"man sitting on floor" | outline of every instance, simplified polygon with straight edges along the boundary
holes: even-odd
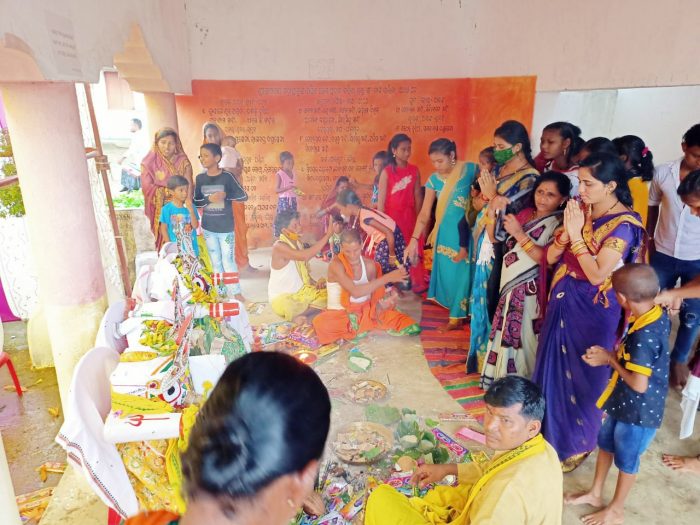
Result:
[[[365,525],[476,525],[495,524],[560,525],[562,520],[562,495],[563,477],[557,453],[544,439],[540,431],[545,408],[544,399],[538,387],[527,379],[517,376],[507,376],[494,381],[485,395],[486,411],[484,426],[487,446],[497,452],[490,461],[440,465],[424,465],[418,468],[413,477],[414,482],[423,486],[441,481],[446,475],[456,475],[459,483],[456,487],[440,485],[422,497],[407,498],[388,485],[380,485],[371,495],[367,504]]]
[[[276,226],[281,233],[279,240],[273,244],[268,287],[268,296],[273,311],[288,321],[304,324],[326,307],[326,296],[325,281],[314,282],[310,276],[308,263],[326,244],[331,236],[339,231],[340,227],[333,224],[322,238],[309,248],[305,248],[300,239],[301,229],[298,212],[290,210],[279,213],[276,219]]]
[[[383,276],[379,264],[362,256],[362,247],[359,233],[355,230],[344,230],[340,237],[340,254],[329,263],[328,276],[328,309],[314,318],[313,323],[320,344],[332,343],[342,339],[349,340],[365,335],[372,330],[383,330],[393,335],[412,335],[420,332],[420,328],[414,319],[396,310],[396,293],[385,293],[385,285],[401,282],[408,277],[406,270],[402,267]]]

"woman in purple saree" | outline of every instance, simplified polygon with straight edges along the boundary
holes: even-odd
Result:
[[[643,261],[645,240],[644,227],[639,216],[631,210],[632,203],[623,165],[617,157],[609,154],[593,154],[581,163],[579,190],[583,205],[571,200],[564,213],[564,226],[547,249],[547,263],[556,265],[543,326],[540,333],[536,362],[532,380],[540,386],[546,399],[546,411],[543,426],[545,438],[556,449],[565,472],[575,469],[596,446],[603,412],[596,407],[596,401],[604,389],[611,372],[605,367],[587,367],[581,358],[590,346],[599,345],[612,350],[620,334],[622,312],[611,285],[611,273],[625,263]]]

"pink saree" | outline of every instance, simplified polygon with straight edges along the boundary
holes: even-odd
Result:
[[[156,133],[156,137],[161,136],[164,131],[171,131],[175,135],[176,151],[171,159],[166,159],[160,151],[156,139],[151,150],[142,161],[141,174],[142,188],[144,199],[145,214],[149,219],[152,231],[156,240],[156,250],[160,249],[164,241],[160,231],[160,216],[162,208],[172,198],[167,187],[167,180],[174,175],[179,175],[189,179],[192,185],[191,174],[191,164],[184,151],[177,133],[170,128],[163,128]]]

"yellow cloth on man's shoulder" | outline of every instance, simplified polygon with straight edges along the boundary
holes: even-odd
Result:
[[[475,462],[458,465],[458,483],[456,487],[438,486],[422,498],[407,498],[388,485],[381,485],[371,495],[368,501],[364,525],[477,525],[518,524],[559,525],[562,518],[563,479],[560,464],[556,453],[540,434],[516,449],[498,454],[488,462],[481,464]]]

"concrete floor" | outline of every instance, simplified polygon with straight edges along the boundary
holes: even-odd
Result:
[[[26,324],[22,321],[3,324],[5,335],[4,351],[9,354],[17,371],[22,387],[28,389],[21,399],[13,392],[0,388],[0,426],[16,495],[22,494],[57,484],[61,475],[51,474],[44,484],[35,469],[45,462],[65,462],[65,452],[53,441],[63,421],[62,413],[57,419],[49,413],[48,408],[61,406],[55,373],[53,368],[38,370],[32,369],[26,342]],[[0,371],[0,387],[12,384],[8,370],[3,367]]]
[[[373,359],[373,367],[365,374],[349,373],[346,363],[347,350],[343,349],[329,360],[316,367],[317,371],[329,388],[333,401],[331,439],[342,424],[364,420],[363,408],[345,400],[343,396],[350,384],[360,378],[376,379],[386,384],[390,392],[386,404],[416,409],[420,416],[435,418],[439,412],[460,410],[459,405],[441,388],[428,369],[418,337],[396,338],[385,336],[371,336],[359,345],[362,352]],[[65,460],[60,451],[52,442],[61,422],[48,414],[46,407],[59,405],[53,371],[30,371],[22,323],[16,323],[5,326],[6,340],[24,383],[30,384],[40,377],[43,382],[32,388],[21,402],[11,393],[0,390],[0,423],[17,494],[43,486],[33,469],[45,461]],[[626,524],[696,524],[700,490],[700,477],[692,477],[672,472],[660,463],[661,452],[700,454],[696,425],[696,437],[682,441],[677,438],[680,418],[679,395],[673,392],[669,394],[664,424],[643,460],[637,483],[628,499]],[[42,524],[105,523],[105,508],[85,491],[84,485],[70,472],[63,479]],[[591,457],[573,473],[565,475],[565,491],[576,491],[587,488],[593,476],[595,457]],[[250,302],[267,302],[267,272],[262,269],[256,277],[243,279],[243,292]],[[579,523],[579,517],[593,509],[587,508],[567,508],[564,512],[564,525]],[[251,251],[251,261],[254,266],[268,267],[270,249]],[[420,302],[408,296],[400,306],[417,319],[420,315]],[[253,324],[279,320],[267,306],[261,314],[253,316]],[[606,486],[605,496],[612,497],[617,472],[614,468]],[[320,277],[325,271],[323,262],[313,260],[312,273]],[[6,372],[0,371],[0,384],[7,384]],[[470,449],[479,449],[474,443],[465,443]],[[56,482],[51,477],[47,483]]]

